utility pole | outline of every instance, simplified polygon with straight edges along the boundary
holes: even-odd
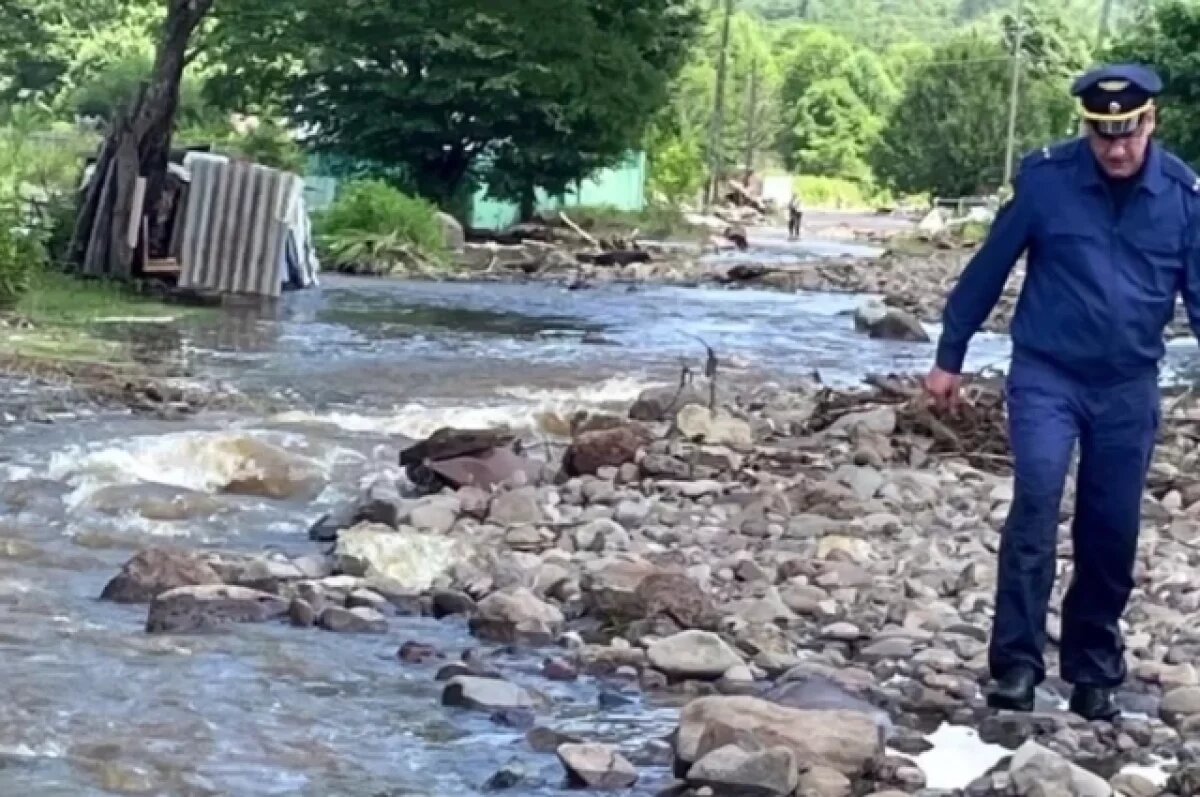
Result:
[[[758,57],[756,53],[752,60],[748,98],[746,129],[746,143],[745,163],[747,171],[753,171],[756,153],[758,113],[759,69]]]
[[[1016,0],[1015,31],[1012,58],[1012,67],[1010,83],[1010,96],[1008,118],[1006,149],[1004,168],[1004,185],[1008,184],[1012,177],[1015,142],[1016,123],[1019,95],[1019,81],[1020,77],[1024,26],[1023,12],[1024,0]]]
[[[1101,11],[1097,41],[1097,52],[1100,52],[1103,48],[1107,34],[1113,4],[1112,0],[1104,0]]]
[[[724,13],[717,68],[715,99],[710,131],[709,152],[710,180],[706,197],[705,207],[710,207],[716,198],[723,159],[721,140],[723,135],[728,52],[731,21],[733,10],[733,0],[725,0]]]

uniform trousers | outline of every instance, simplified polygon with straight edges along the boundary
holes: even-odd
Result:
[[[1132,591],[1143,492],[1160,421],[1160,397],[1156,373],[1102,386],[1080,380],[1057,366],[1038,359],[1015,356],[1006,386],[1010,440],[1014,461],[1014,501],[1002,532],[994,622],[988,661],[994,679],[1021,665],[1034,671],[1040,683],[1046,673],[1044,660],[1047,608],[1055,577],[1058,528],[1063,491],[1076,444],[1080,455],[1072,526],[1073,571],[1062,609],[1060,675],[1071,684],[1110,688],[1122,683],[1127,675],[1119,623]]]

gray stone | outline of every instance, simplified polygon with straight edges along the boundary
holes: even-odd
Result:
[[[537,489],[530,487],[526,487],[499,494],[492,499],[488,521],[504,526],[539,524],[545,519],[538,497]]]
[[[797,764],[794,754],[786,747],[776,747],[758,752],[748,752],[734,745],[726,745],[707,754],[692,766],[687,774],[687,782],[694,787],[708,787],[718,794],[735,794],[741,797],[788,797],[795,791],[799,781]]]
[[[1106,781],[1099,776],[1073,764],[1062,756],[1032,741],[1027,741],[1013,754],[1008,772],[1019,797],[1037,797],[1039,789],[1057,789],[1070,797],[1111,797],[1112,789]]]
[[[742,658],[718,636],[710,632],[691,630],[652,643],[647,650],[648,659],[653,667],[673,678],[718,679],[731,668],[743,663]]]
[[[1162,718],[1169,724],[1178,725],[1188,718],[1193,716],[1200,715],[1200,687],[1190,686],[1171,690],[1164,695],[1160,709]]]
[[[227,585],[198,585],[179,587],[157,595],[150,605],[145,630],[151,633],[178,633],[208,629],[232,623],[248,623],[261,622],[282,617],[288,613],[289,602],[275,595],[247,588]]]
[[[835,769],[822,766],[814,766],[800,775],[796,797],[850,797],[852,790],[852,785],[849,779],[843,774]]]
[[[221,584],[225,581],[210,564],[206,558],[196,553],[158,548],[152,548],[139,552],[123,566],[121,572],[106,585],[100,599],[120,603],[148,603],[160,594],[178,587],[208,584]]]
[[[449,680],[443,690],[442,705],[489,712],[510,709],[534,709],[539,704],[530,692],[515,684],[499,679],[460,675]]]
[[[475,615],[470,621],[471,632],[480,638],[503,643],[548,644],[560,631],[565,618],[560,610],[542,600],[527,589],[520,588],[509,591],[493,593],[477,605]]]
[[[386,633],[388,629],[387,618],[377,610],[362,606],[351,609],[334,606],[329,606],[322,612],[317,622],[318,626],[328,631],[343,633],[366,633],[379,634]]]
[[[801,710],[784,707],[758,698],[741,696],[702,697],[689,703],[681,712],[679,728],[675,738],[677,761],[686,767],[699,760],[705,752],[702,742],[711,750],[729,743],[742,745],[745,738],[755,739],[765,748],[781,746],[790,749],[799,765],[828,766],[848,776],[856,776],[866,771],[884,752],[883,737],[872,718],[860,712],[831,710]]]
[[[612,747],[600,744],[566,744],[560,745],[555,753],[567,772],[570,785],[597,790],[613,791],[631,788],[638,781],[638,775],[633,765]]]

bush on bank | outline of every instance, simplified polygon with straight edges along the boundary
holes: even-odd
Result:
[[[435,206],[423,199],[407,195],[380,180],[360,180],[347,183],[332,206],[316,218],[317,241],[323,261],[336,270],[351,273],[390,274],[416,263],[441,261],[444,254],[444,232]]]

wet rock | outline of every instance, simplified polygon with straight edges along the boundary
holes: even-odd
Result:
[[[366,633],[378,634],[387,633],[388,625],[386,617],[375,609],[360,607],[350,609],[334,606],[326,608],[321,614],[318,620],[318,625],[325,630],[340,633]]]
[[[555,657],[546,660],[543,664],[542,671],[542,676],[548,680],[563,682],[570,682],[578,679],[578,672],[575,666],[570,662],[560,657]]]
[[[225,583],[222,578],[203,556],[192,552],[159,548],[151,548],[139,552],[123,566],[121,572],[106,585],[100,597],[104,600],[127,604],[148,603],[159,594],[178,587]]]
[[[867,303],[856,312],[855,319],[856,328],[867,333],[871,338],[900,341],[921,342],[929,342],[930,338],[920,321],[911,314],[897,308],[888,308],[872,303]]]
[[[513,761],[507,764],[491,776],[483,785],[483,791],[500,791],[514,788],[522,784],[528,777],[525,768],[518,762]]]
[[[434,646],[424,643],[410,641],[404,643],[398,650],[397,656],[400,661],[411,664],[424,664],[430,660],[443,658],[442,654]]]
[[[234,462],[227,482],[220,488],[224,493],[282,500],[288,499],[310,501],[315,500],[327,485],[328,476],[323,467],[316,461],[251,436],[233,436],[220,439],[213,444],[222,458]]]
[[[884,749],[883,739],[872,718],[857,712],[789,709],[757,698],[741,696],[700,697],[683,708],[675,741],[678,766],[689,766],[700,758],[702,740],[710,749],[730,744],[744,745],[744,739],[754,739],[763,747],[783,746],[791,750],[798,764],[828,766],[851,777],[864,772],[872,762],[882,757]]]
[[[204,493],[166,484],[139,484],[135,485],[117,485],[101,488],[87,497],[85,504],[89,508],[108,515],[116,515],[131,512],[151,520],[164,521],[179,521],[210,516],[223,511],[227,508],[219,499]]]
[[[629,416],[632,420],[648,422],[661,422],[673,419],[680,409],[689,404],[705,405],[709,398],[698,388],[691,385],[681,387],[671,386],[651,388],[642,392],[629,411]]]
[[[477,606],[475,616],[470,619],[470,631],[480,638],[503,643],[548,644],[561,630],[564,620],[562,611],[543,601],[527,589],[516,589],[509,592],[492,593]]]
[[[518,730],[527,730],[533,727],[536,721],[534,713],[528,709],[502,709],[493,713],[489,718],[492,723],[503,728],[510,728]]]
[[[525,735],[526,741],[534,752],[541,754],[548,754],[554,752],[564,744],[579,744],[582,740],[574,736],[543,727],[536,727],[529,730]]]
[[[626,425],[616,428],[582,433],[574,439],[564,455],[563,464],[566,474],[572,477],[595,475],[603,468],[619,468],[625,464],[635,462],[639,450],[649,443],[650,437],[646,429],[636,425]]]
[[[504,487],[513,488],[535,483],[539,480],[543,463],[526,458],[507,446],[490,450],[480,454],[430,462],[423,466],[408,468],[415,484],[426,487],[427,492],[435,492],[445,487],[456,489],[474,487],[484,490],[491,490]]]
[[[730,669],[743,663],[741,657],[718,636],[710,632],[691,630],[654,642],[647,650],[647,656],[652,666],[672,678],[718,679]]]
[[[312,628],[316,623],[316,613],[312,605],[303,599],[299,598],[294,598],[289,605],[288,612],[288,616],[292,625],[301,628]]]
[[[414,591],[428,590],[435,579],[446,571],[457,560],[455,544],[445,537],[394,530],[385,526],[364,524],[342,533],[338,538],[335,556],[337,570],[344,574],[359,577],[381,577],[397,588]]]
[[[449,590],[434,590],[431,596],[432,614],[435,619],[442,619],[449,616],[460,615],[471,615],[475,610],[475,601],[468,595],[462,592]]]
[[[1075,797],[1111,797],[1112,791],[1107,782],[1099,776],[1073,764],[1062,756],[1032,741],[1028,741],[1013,754],[1009,769],[1009,774],[1018,795],[1022,797],[1034,797],[1048,793],[1048,789],[1058,789],[1064,796]]]
[[[684,407],[679,413],[676,419],[676,424],[681,434],[687,439],[719,446],[726,446],[737,451],[744,451],[752,449],[754,445],[754,435],[749,423],[722,412],[714,412],[706,407],[696,404],[691,404]]]
[[[709,752],[691,767],[686,776],[687,781],[692,787],[710,788],[717,794],[735,794],[741,797],[788,797],[794,793],[799,783],[797,763],[791,750],[785,747],[777,747],[757,752],[748,752],[734,745],[728,745]]]
[[[533,695],[518,685],[499,679],[470,676],[457,676],[449,680],[444,688],[442,698],[442,705],[481,711],[491,712],[508,709],[533,709],[538,705]]]
[[[568,784],[573,787],[607,791],[628,789],[638,781],[638,775],[632,764],[613,748],[606,745],[596,744],[564,744],[557,749],[556,754],[568,774]]]
[[[440,428],[426,439],[400,450],[399,464],[406,467],[485,453],[494,449],[506,447],[516,440],[513,434],[505,431],[490,429],[464,429]]]
[[[152,633],[180,633],[210,629],[233,623],[256,623],[278,618],[287,614],[290,603],[277,596],[243,587],[212,584],[180,587],[158,594],[151,603],[146,624],[146,631]]]
[[[490,522],[503,526],[534,525],[542,522],[544,517],[536,488],[528,487],[514,490],[495,496],[492,501],[488,518]]]

